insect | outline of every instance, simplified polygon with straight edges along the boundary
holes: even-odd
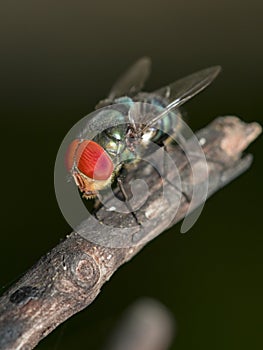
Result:
[[[93,139],[88,140],[82,137],[73,140],[69,146],[66,155],[66,167],[73,177],[84,198],[89,199],[98,196],[99,192],[111,184],[118,175],[123,165],[136,159],[135,149],[138,144],[146,149],[149,142],[154,142],[160,145],[168,145],[171,139],[169,135],[177,133],[181,118],[179,107],[204,89],[214,80],[221,70],[220,66],[211,67],[197,72],[150,93],[141,91],[145,81],[149,77],[151,62],[149,58],[143,57],[133,64],[113,86],[107,98],[99,102],[96,108],[100,114],[101,124],[106,119],[107,114],[111,114],[110,118],[117,122],[113,126],[107,127],[96,135]],[[124,117],[137,102],[154,107],[159,111],[136,123],[131,117],[128,121]],[[118,181],[122,192],[121,182]]]

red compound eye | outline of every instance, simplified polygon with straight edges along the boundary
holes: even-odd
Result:
[[[66,165],[69,170],[71,170],[75,160],[77,168],[85,175],[95,180],[105,180],[109,178],[112,174],[114,167],[111,159],[104,149],[100,145],[93,141],[86,140],[81,142],[80,140],[74,140],[70,145],[67,152],[66,159]]]

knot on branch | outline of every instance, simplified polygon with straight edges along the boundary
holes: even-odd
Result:
[[[93,259],[89,256],[88,256],[84,259],[79,261],[77,266],[76,267],[76,276],[79,282],[85,283],[85,285],[91,287],[98,281],[100,273],[97,265],[94,259]]]
[[[73,276],[75,283],[80,286],[84,288],[86,291],[90,289],[97,283],[100,278],[100,270],[98,265],[95,259],[91,256],[85,253],[82,253],[81,256],[75,257],[77,256],[74,256],[75,262],[74,260],[74,264],[71,265],[71,272]]]
[[[99,267],[95,259],[91,256],[81,251],[78,252],[74,250],[65,258],[63,257],[62,265],[64,272],[60,268],[60,273],[57,277],[55,284],[55,288],[60,292],[69,294],[74,295],[75,299],[78,299],[78,295],[83,293],[84,289],[86,293],[95,286],[99,280],[101,275]],[[81,288],[82,292],[79,292]]]

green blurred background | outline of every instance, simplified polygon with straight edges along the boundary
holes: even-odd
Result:
[[[147,54],[153,61],[153,73],[147,84],[149,90],[159,87],[191,72],[215,64],[223,65],[223,73],[211,87],[188,104],[187,109],[191,126],[195,129],[201,128],[218,115],[237,115],[248,121],[262,121],[263,38],[263,4],[261,0],[241,1],[175,0],[137,1],[16,1],[10,0],[1,2],[1,56],[1,128],[2,156],[1,187],[2,213],[0,243],[0,286],[2,290],[69,233],[70,229],[61,214],[56,202],[53,185],[53,169],[57,150],[64,136],[74,123],[91,111],[98,100],[104,97],[118,75],[137,58]],[[262,349],[263,282],[262,277],[263,259],[262,255],[263,239],[261,227],[262,207],[262,138],[248,148],[256,157],[250,170],[211,198],[195,226],[185,235],[179,234],[179,224],[153,241],[133,260],[121,268],[105,286],[96,301],[87,309],[70,319],[65,326],[60,327],[39,345],[37,349],[100,349],[115,323],[127,306],[141,296],[155,297],[172,311],[178,326],[177,336],[171,349]]]

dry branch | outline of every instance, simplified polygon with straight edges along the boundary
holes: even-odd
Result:
[[[110,248],[106,241],[105,246],[97,245],[85,239],[77,233],[72,233],[61,243],[44,256],[14,285],[0,298],[0,349],[4,350],[25,349],[31,349],[35,346],[56,327],[74,314],[86,307],[94,300],[99,293],[102,286],[121,265],[131,259],[146,243],[145,237],[138,232],[138,225],[131,228],[138,237],[137,243],[133,243],[129,248]],[[196,134],[199,139],[206,139],[203,149],[208,160],[209,182],[209,195],[211,195],[243,172],[250,166],[252,159],[251,154],[242,158],[242,153],[246,148],[261,132],[261,127],[256,123],[247,124],[234,117],[223,117],[217,119]],[[151,216],[154,223],[147,234],[147,241],[152,239],[173,224],[181,220],[187,212],[189,204],[184,196],[182,197],[179,209],[172,223],[166,217],[169,210],[173,210],[172,203],[159,207],[158,190],[163,186],[154,175],[150,174],[147,179],[152,193],[138,214],[139,219]],[[116,227],[127,227],[135,222],[131,215],[122,216],[106,210],[102,207],[97,210],[96,215],[98,219],[106,225],[112,224]],[[190,175],[185,156],[179,149],[174,151],[177,158],[182,177],[186,184]],[[88,236],[96,229],[98,235],[98,224],[95,228],[92,220],[88,220],[82,224],[82,234]],[[147,177],[143,168],[139,168],[136,175],[142,178]],[[115,228],[106,227],[109,239],[114,235]],[[183,189],[188,194],[188,187]],[[134,171],[129,175],[134,177]],[[167,174],[172,178],[173,174]],[[104,226],[100,225],[102,231]],[[168,182],[164,186],[169,186]]]

